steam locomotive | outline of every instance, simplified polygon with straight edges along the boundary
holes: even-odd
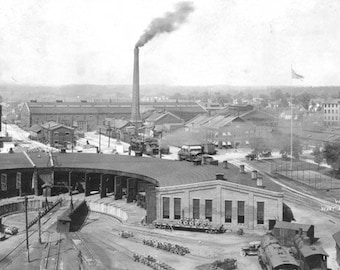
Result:
[[[321,247],[317,246],[311,245],[308,237],[303,237],[301,234],[297,233],[294,238],[294,247],[284,247],[280,245],[278,240],[274,236],[270,234],[266,234],[263,238],[260,246],[258,250],[258,259],[260,264],[263,269],[268,270],[331,270],[327,268],[327,260],[328,254]]]
[[[300,270],[299,264],[293,256],[289,252],[289,251],[280,245],[278,240],[271,234],[267,234],[262,238],[260,246],[258,250],[258,259],[260,264],[263,269],[268,270]]]

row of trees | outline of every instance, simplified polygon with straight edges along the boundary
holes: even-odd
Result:
[[[186,99],[198,99],[204,102],[211,100],[220,104],[225,103],[232,103],[233,99],[237,99],[239,104],[241,104],[243,99],[253,100],[254,94],[244,91],[238,91],[233,93],[233,94],[225,92],[217,91],[207,92],[209,91],[199,92],[194,92],[190,91],[186,94],[180,93],[176,93],[170,96],[170,98],[175,99],[181,100]],[[267,94],[262,93],[258,97],[262,98],[261,105],[265,107],[272,101],[279,101],[279,106],[284,108],[289,106],[290,95],[289,91],[284,93],[281,89],[276,89]],[[314,96],[307,92],[302,92],[304,93],[294,94],[293,99],[293,104],[301,104],[304,108],[308,109],[309,104],[311,100]]]

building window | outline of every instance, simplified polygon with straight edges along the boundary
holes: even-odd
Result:
[[[170,198],[168,197],[163,197],[163,218],[165,219],[169,219],[170,205],[169,206],[170,200]]]
[[[257,202],[257,224],[264,224],[264,202]]]
[[[54,132],[54,136],[58,136],[59,134],[59,132]]]
[[[238,220],[238,224],[244,224],[245,220],[245,215],[244,217],[245,209],[245,202],[243,201],[238,201],[237,204],[237,210]]]
[[[181,217],[181,198],[174,198],[174,219],[180,219]]]
[[[210,220],[208,221],[212,221],[212,200],[205,200],[205,219]]]
[[[193,199],[193,218],[195,219],[199,219],[200,217],[200,200],[198,199]]]
[[[60,141],[56,140],[55,139],[54,144],[58,144],[59,142]]]
[[[231,223],[232,221],[232,201],[227,201],[226,199],[225,204],[225,222],[227,223]]]
[[[65,132],[66,137],[67,136],[71,134],[69,132]]]

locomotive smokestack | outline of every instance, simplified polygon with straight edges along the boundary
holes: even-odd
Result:
[[[140,111],[140,100],[139,93],[140,89],[139,84],[139,48],[136,46],[134,49],[134,60],[133,79],[133,87],[132,98],[131,117],[131,122],[141,122]]]

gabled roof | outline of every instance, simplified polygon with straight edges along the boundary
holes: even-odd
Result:
[[[115,128],[119,129],[123,128],[129,124],[129,121],[127,120],[122,119],[106,118],[105,120],[110,122],[111,128]]]
[[[239,116],[234,116],[226,115],[228,116],[222,115],[215,115],[211,116],[205,115],[200,115],[188,122],[186,125],[189,128],[193,126],[214,129],[218,129],[227,125],[234,121],[234,120],[239,119],[243,121]]]
[[[154,122],[152,121],[157,121],[163,118],[164,117],[170,116],[179,120],[180,121],[184,121],[179,117],[170,112],[166,111],[161,112],[157,111],[155,111],[146,119],[145,120],[145,121]]]
[[[30,131],[37,133],[38,132],[42,130],[40,129],[42,129],[40,125],[34,124],[36,125],[33,125],[30,129]]]
[[[73,130],[73,128],[66,126],[62,124],[56,123],[52,121],[45,123],[42,125],[41,126],[42,128],[50,130],[54,130],[62,127],[70,130]]]

